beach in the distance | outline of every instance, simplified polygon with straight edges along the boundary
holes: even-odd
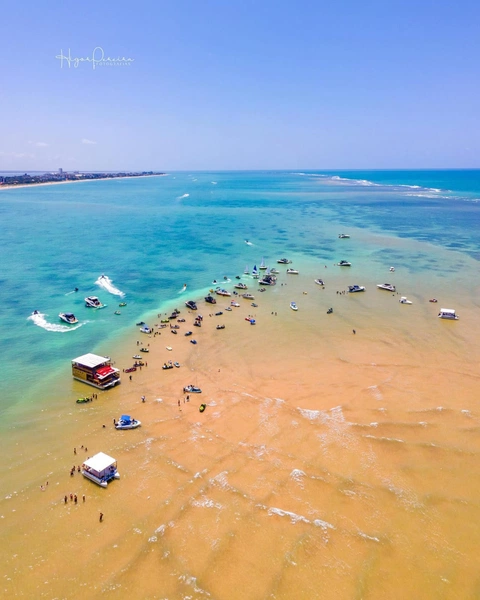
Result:
[[[369,190],[343,173],[349,187],[306,174],[224,174],[214,173],[125,182],[121,190],[76,187],[22,191],[24,231],[33,205],[55,239],[55,254],[40,257],[14,279],[15,258],[4,278],[10,294],[23,284],[20,306],[7,307],[12,332],[4,325],[3,359],[8,368],[2,446],[6,467],[1,475],[3,597],[232,598],[470,598],[476,576],[478,485],[479,420],[476,372],[479,335],[474,223],[470,232],[462,219],[417,230],[418,214],[443,210],[449,199],[405,196],[412,191]],[[71,379],[70,360],[86,352],[110,355],[121,372],[122,384],[82,406],[74,399],[97,391]],[[100,450],[116,458],[121,477],[104,490],[70,469]],[[93,232],[63,253],[61,243],[86,222],[103,223],[108,212],[112,237]],[[263,260],[279,271],[276,284],[259,293],[259,282],[242,272]],[[255,300],[217,296],[215,306],[204,301],[215,280],[233,293],[235,282],[244,281]],[[66,334],[47,329],[61,309],[74,311],[82,326]],[[131,431],[115,431],[112,421],[124,413],[142,421],[141,427]],[[13,229],[4,232],[21,255],[43,247],[42,239],[20,244]],[[82,307],[84,296],[96,294],[109,306],[97,312]],[[160,322],[177,306],[180,311],[177,334]],[[126,374],[141,346],[148,348],[142,369]],[[461,319],[452,323],[436,317],[441,307],[455,308]],[[76,221],[51,219],[60,207],[71,207]],[[457,250],[442,241],[464,228]],[[37,327],[28,317],[34,308],[46,315]],[[157,334],[144,335],[135,324],[145,320]],[[387,280],[396,286],[395,294],[375,287]],[[400,200],[408,205],[410,220],[394,207]],[[365,293],[342,293],[354,284],[365,286]],[[202,394],[182,393],[189,383],[201,388]],[[100,272],[108,274],[111,287],[98,285]],[[5,211],[18,194],[3,194]],[[168,360],[180,362],[180,368],[161,369]],[[197,300],[198,311],[189,311],[184,302]],[[201,328],[192,324],[197,313],[204,315]],[[375,194],[375,208],[369,212],[369,194]],[[291,265],[276,264],[283,256],[293,260]],[[352,261],[352,267],[338,267],[341,259]],[[401,305],[399,297],[407,296],[413,304]],[[402,237],[392,236],[391,226],[402,232]],[[474,207],[467,196],[463,210]]]

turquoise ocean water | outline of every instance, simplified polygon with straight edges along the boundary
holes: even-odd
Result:
[[[102,181],[0,191],[0,296],[2,311],[0,322],[0,352],[2,368],[2,393],[0,404],[4,426],[16,418],[23,407],[48,401],[48,388],[54,396],[71,391],[70,359],[87,352],[101,352],[114,356],[116,344],[141,320],[152,322],[156,314],[205,293],[214,279],[231,278],[263,260],[272,267],[276,259],[287,255],[307,272],[323,276],[320,267],[354,256],[363,267],[362,277],[375,281],[376,273],[388,263],[402,266],[415,278],[433,289],[458,287],[478,307],[478,268],[480,257],[480,170],[446,171],[259,172],[173,173],[163,177]],[[97,311],[85,308],[84,297],[96,294],[108,307]],[[78,327],[65,326],[58,318],[59,312],[74,312],[80,322]],[[338,232],[353,233],[347,250],[339,254]],[[384,241],[396,237],[410,242],[400,248]],[[97,281],[103,273],[109,278],[102,288]],[[33,310],[41,312],[39,318],[30,318]],[[118,309],[122,300],[128,306]]]

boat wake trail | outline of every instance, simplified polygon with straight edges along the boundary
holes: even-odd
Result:
[[[179,290],[178,293],[179,294],[184,293],[182,292],[186,291],[187,287],[187,284],[183,284],[185,285],[182,287],[183,288]]]
[[[56,332],[60,333],[64,333],[73,331],[85,324],[81,323],[72,326],[50,323],[46,321],[46,315],[41,313],[37,313],[28,317],[28,320],[30,320],[36,325],[48,331]]]
[[[108,276],[102,275],[94,282],[108,292],[113,295],[118,295],[116,296],[124,297],[126,294],[114,286],[111,280]]]
[[[187,198],[191,195],[187,193],[185,194],[184,194],[176,198],[177,200],[181,200],[185,198]]]

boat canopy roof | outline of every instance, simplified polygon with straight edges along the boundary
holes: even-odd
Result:
[[[67,317],[74,317],[74,314],[69,312],[63,314]]]
[[[110,359],[108,357],[104,357],[90,353],[83,355],[72,360],[72,363],[78,363],[82,365],[90,368],[94,368],[103,364],[108,363]]]
[[[442,308],[440,310],[441,313],[451,314],[455,314],[456,311],[454,309]]]
[[[132,417],[128,415],[121,415],[120,420],[123,421],[128,422],[132,421]]]
[[[109,467],[116,464],[116,459],[113,458],[102,452],[99,452],[84,462],[84,465],[95,471],[100,473]]]

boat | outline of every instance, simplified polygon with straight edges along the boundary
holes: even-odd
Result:
[[[117,470],[117,463],[115,459],[102,452],[100,452],[83,462],[81,470],[83,476],[93,481],[105,489],[108,485],[108,482],[114,479],[119,479],[120,475]]]
[[[290,304],[290,308],[295,311],[299,310],[298,309],[298,307],[295,302],[292,301]]]
[[[86,307],[95,308],[100,308],[104,307],[104,306],[96,296],[90,296],[85,298],[85,303]]]
[[[152,333],[152,329],[146,325],[145,325],[141,327],[140,330],[141,333],[150,334]]]
[[[193,332],[191,331],[187,331],[184,335],[188,337],[189,336],[191,336]]]
[[[333,308],[330,308],[327,310],[327,314],[332,314],[333,312]]]
[[[168,351],[172,351],[174,349],[170,346],[166,346],[166,348]]]
[[[186,301],[185,304],[190,310],[197,310],[197,306],[195,302],[192,300],[188,300],[190,301]]]
[[[292,261],[286,258],[280,258],[282,259],[278,259],[277,262],[279,264],[291,264]]]
[[[122,430],[133,429],[139,427],[142,423],[138,420],[134,419],[128,415],[122,415],[119,420],[115,424],[115,428],[118,430]]]
[[[259,282],[259,285],[264,285],[271,286],[276,285],[276,277],[273,275],[269,274],[265,274]]]
[[[164,363],[162,367],[163,370],[173,369],[174,367],[172,363],[170,362],[168,363]]]
[[[147,353],[149,352],[149,348],[143,347],[141,349],[140,347],[140,352]]]
[[[126,373],[128,373],[136,371],[137,367],[133,366],[128,368],[127,368],[123,371]]]
[[[37,315],[41,313],[37,310],[34,310],[32,313],[32,315]]]
[[[245,275],[249,275],[250,273],[248,265],[245,268],[244,273]]]
[[[241,297],[248,300],[254,300],[254,295],[250,293],[244,293],[246,294],[242,294]]]
[[[197,343],[197,341],[193,339],[189,341],[191,342],[190,343],[194,344],[195,346]]]
[[[136,326],[140,326],[145,325],[145,322],[141,321],[139,322],[138,323],[137,321]]]
[[[247,285],[243,283],[239,283],[234,286],[237,289],[241,289],[245,290],[248,289]]]
[[[216,328],[217,330],[224,329],[225,329],[225,325],[223,324],[221,325],[217,325]]]
[[[202,391],[199,387],[192,385],[187,385],[189,386],[185,386],[183,390],[185,394],[186,393],[202,393]]]
[[[342,233],[338,235],[338,238],[343,239],[347,239],[351,237],[349,236],[351,235]]]
[[[323,280],[319,278],[320,279],[315,279],[314,282],[318,285],[324,286],[325,284]]]
[[[236,307],[240,307],[240,304],[239,303],[235,301],[231,301],[231,306]]]
[[[286,270],[286,273],[289,274],[299,274],[298,270],[290,268]]]
[[[395,267],[391,266],[389,270],[391,272],[395,272]]]
[[[175,329],[171,329],[171,333],[173,334],[177,334],[177,331]]]
[[[206,408],[206,404],[204,403],[202,403],[199,408],[199,412],[203,413],[204,412]]]
[[[383,283],[385,284],[377,284],[377,288],[392,292],[395,292],[396,290],[396,289],[395,285],[387,283]]]
[[[121,383],[120,378],[120,372],[118,368],[112,366],[112,361],[110,357],[106,356],[104,357],[90,353],[72,359],[72,375],[74,379],[100,389],[107,389],[115,386]]]
[[[256,265],[255,264],[252,270],[252,275],[254,278],[258,277],[258,270]]]
[[[399,301],[400,303],[405,304],[410,304],[411,306],[412,302],[411,301],[407,299],[407,297],[402,296]]]
[[[454,320],[458,320],[459,318],[456,314],[455,310],[453,309],[441,308],[438,317],[444,319]]]
[[[232,308],[229,306],[224,309],[227,311],[232,311]]]
[[[348,289],[350,293],[360,292],[364,292],[365,291],[365,287],[364,286],[360,286],[355,284],[356,285],[350,286],[348,286]]]
[[[179,368],[180,368],[181,365],[179,364],[181,363],[175,362],[173,363],[174,367]]]
[[[267,269],[267,265],[266,267],[263,256],[262,259],[261,263],[259,267],[259,270],[265,270]]]
[[[81,397],[83,398],[78,398],[76,401],[76,403],[82,404],[83,403],[87,403],[92,401],[92,398],[90,397]]]
[[[135,355],[133,355],[132,358],[136,360],[140,360],[142,359],[141,355],[137,354]]]
[[[271,274],[275,275],[279,274],[279,272],[276,268],[272,268],[270,271]]]
[[[341,260],[338,264],[338,266],[346,266],[350,267],[351,265],[351,263],[345,260]]]
[[[435,298],[433,298],[428,301],[432,303],[436,303],[439,301]]]
[[[124,302],[120,302],[122,303],[119,303],[119,307],[124,307],[128,305]]]
[[[259,306],[255,303],[252,303],[251,306],[255,308]]]
[[[60,319],[69,324],[74,324],[78,323],[78,320],[73,313],[60,313],[59,316]]]
[[[221,288],[217,288],[215,291],[215,292],[217,295],[226,296],[231,296],[231,293],[226,290]]]
[[[115,311],[114,312],[115,315],[120,315],[121,313],[121,311],[117,310]]]

